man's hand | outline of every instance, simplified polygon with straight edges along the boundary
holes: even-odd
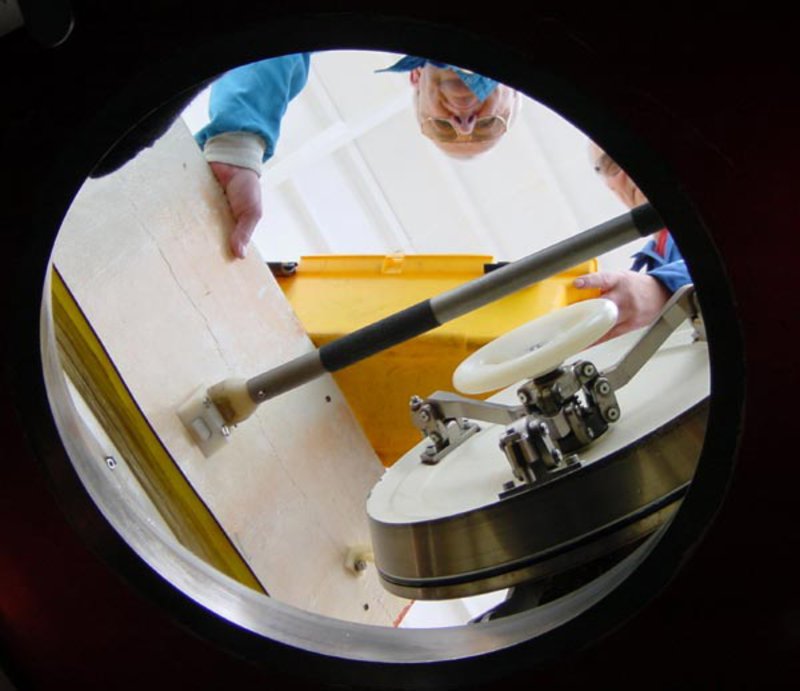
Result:
[[[670,293],[660,281],[646,274],[633,271],[623,271],[619,272],[600,272],[589,274],[576,278],[574,282],[575,287],[600,289],[602,297],[613,301],[617,306],[619,313],[616,325],[598,342],[605,341],[640,327],[648,325],[658,314],[670,297]]]
[[[219,162],[210,162],[210,166],[214,174],[224,190],[236,224],[230,236],[229,241],[230,248],[235,257],[242,258],[246,257],[247,245],[262,214],[260,181],[258,175],[250,169]]]

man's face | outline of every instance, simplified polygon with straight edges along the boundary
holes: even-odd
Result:
[[[470,157],[488,150],[498,142],[504,133],[511,117],[514,101],[518,96],[514,90],[502,84],[498,85],[488,98],[481,102],[459,77],[456,73],[449,69],[435,67],[428,62],[424,67],[411,71],[411,81],[416,91],[417,116],[424,133],[446,153],[460,157]]]
[[[603,179],[605,183],[628,208],[633,208],[647,203],[647,199],[638,187],[622,168],[592,141],[590,145],[590,157],[595,170]]]

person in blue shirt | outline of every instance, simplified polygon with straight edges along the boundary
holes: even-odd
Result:
[[[280,126],[289,102],[305,87],[310,66],[310,54],[300,53],[259,61],[229,71],[212,84],[209,107],[210,122],[195,135],[213,171],[226,193],[236,224],[230,236],[230,247],[234,257],[244,257],[252,234],[262,214],[260,182],[261,166],[273,155],[280,135]],[[415,110],[422,134],[447,155],[468,158],[484,153],[496,145],[508,129],[519,106],[520,98],[516,91],[487,77],[450,65],[412,56],[405,56],[382,71],[407,72],[412,86]]]
[[[606,340],[651,323],[661,310],[673,292],[682,286],[692,282],[686,263],[667,229],[662,229],[649,239],[645,246],[634,255],[631,270],[612,272],[598,272],[575,278],[574,286],[584,289],[600,289],[602,297],[615,301],[619,311],[617,323],[601,340]],[[598,146],[592,142],[590,146],[590,157],[595,170],[605,183],[628,208],[634,208],[648,201],[636,184],[619,165]]]

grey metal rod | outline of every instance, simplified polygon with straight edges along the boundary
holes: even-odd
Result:
[[[259,375],[254,376],[246,382],[248,394],[252,400],[259,403],[292,389],[316,378],[327,372],[320,361],[319,350],[314,350]]]
[[[664,224],[651,206],[646,204],[542,250],[505,265],[501,268],[427,300],[423,301],[324,345],[319,349],[259,375],[247,381],[247,389],[252,400],[259,403],[307,382],[327,372],[333,372],[414,337],[591,258],[660,229]]]
[[[549,277],[605,252],[641,237],[641,232],[635,224],[631,213],[627,213],[509,264],[503,267],[432,298],[430,302],[438,322],[442,324],[488,304],[539,281]]]

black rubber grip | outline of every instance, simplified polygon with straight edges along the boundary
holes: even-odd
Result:
[[[634,208],[630,211],[633,222],[639,233],[644,237],[652,234],[664,228],[665,224],[656,210],[648,203]]]
[[[433,312],[430,301],[426,300],[322,346],[319,350],[320,361],[327,372],[336,371],[408,339],[440,326]]]

